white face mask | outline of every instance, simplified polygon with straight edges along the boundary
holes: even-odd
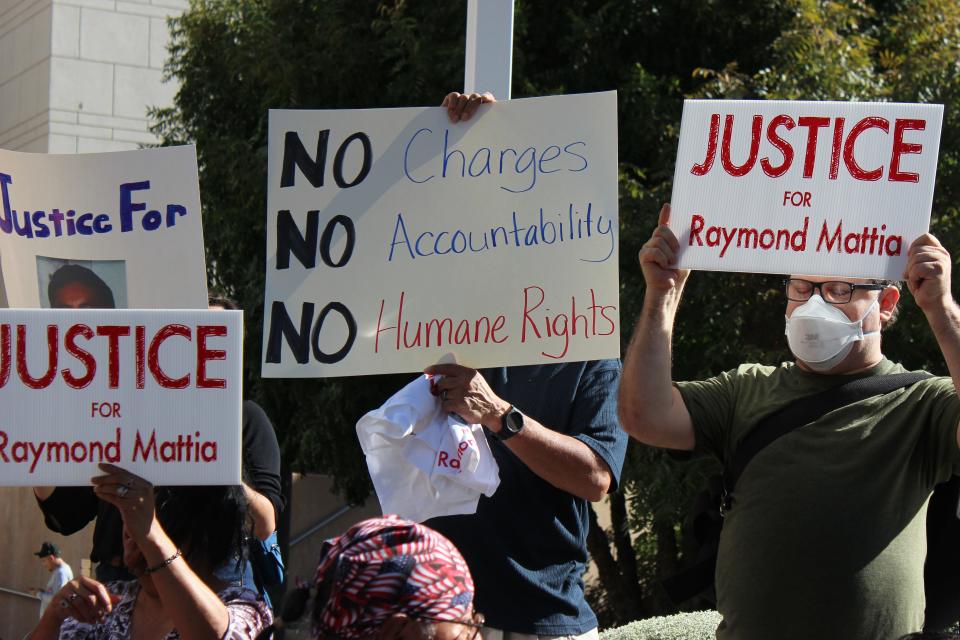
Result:
[[[786,327],[785,331],[790,349],[794,355],[812,369],[819,372],[828,371],[841,362],[851,351],[855,342],[863,340],[867,336],[881,333],[877,331],[863,333],[862,322],[874,309],[879,307],[878,300],[874,301],[864,314],[857,321],[852,321],[839,309],[823,300],[819,294],[814,293],[808,301],[796,309],[791,316],[786,317]]]

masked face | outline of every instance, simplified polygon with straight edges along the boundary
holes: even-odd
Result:
[[[786,334],[790,349],[794,355],[814,371],[822,372],[830,370],[842,361],[851,351],[855,342],[863,340],[867,336],[880,333],[878,331],[863,333],[863,320],[876,308],[880,308],[876,299],[858,320],[852,321],[839,309],[823,300],[819,294],[814,293],[808,301],[795,309],[792,315],[786,318]]]

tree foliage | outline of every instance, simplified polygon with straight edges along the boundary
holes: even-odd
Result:
[[[960,8],[954,0],[568,0],[516,0],[513,97],[618,89],[622,332],[627,341],[644,292],[635,254],[654,226],[659,203],[669,199],[682,101],[686,97],[940,102],[946,105],[932,229],[951,248],[960,244],[957,204],[960,176]],[[194,0],[185,15],[173,21],[168,73],[181,83],[173,109],[156,112],[157,129],[168,143],[189,141],[198,145],[210,283],[237,297],[247,311],[247,371],[259,372],[265,254],[266,129],[270,108],[342,108],[432,105],[461,85],[466,2],[416,3],[403,0]],[[603,588],[622,591],[597,600],[607,624],[670,611],[656,582],[685,561],[684,513],[704,471],[703,465],[679,465],[659,452],[633,445],[624,478],[625,493],[613,497],[615,530],[595,538],[591,546],[608,545]],[[252,373],[246,382],[275,419],[287,463],[296,468],[332,473],[345,496],[356,501],[369,494],[370,484],[354,434],[354,423],[364,411],[379,404],[406,379],[389,376],[305,381],[261,379]],[[705,378],[744,361],[778,362],[786,358],[779,277],[696,272],[688,284],[675,335],[674,378]],[[902,317],[885,338],[885,352],[908,365],[943,372],[945,366],[923,318],[906,295]]]

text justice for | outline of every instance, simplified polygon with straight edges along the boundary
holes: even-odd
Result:
[[[873,116],[861,118],[847,132],[845,117],[804,116],[794,120],[790,115],[780,114],[770,119],[766,128],[766,139],[782,157],[779,162],[767,155],[759,160],[760,169],[771,178],[783,176],[792,166],[795,154],[794,145],[780,134],[781,130],[789,132],[797,127],[807,130],[803,162],[803,178],[812,178],[815,170],[820,129],[828,129],[832,126],[832,131],[825,131],[831,138],[828,179],[837,180],[841,163],[852,178],[862,181],[876,181],[882,179],[886,168],[882,163],[879,167],[865,168],[860,166],[855,153],[858,139],[869,130],[874,129],[890,136],[890,121],[884,117]],[[749,154],[742,164],[734,164],[731,153],[735,117],[731,114],[725,114],[722,139],[720,135],[720,113],[711,114],[705,159],[691,168],[690,172],[697,177],[708,174],[714,166],[719,145],[722,170],[734,177],[744,177],[756,167],[760,149],[764,118],[760,114],[752,117]],[[893,182],[918,183],[920,174],[901,170],[902,155],[923,153],[923,145],[903,140],[907,131],[925,131],[926,121],[922,119],[898,119],[894,121],[887,180]]]
[[[149,335],[144,325],[99,325],[94,328],[82,323],[73,324],[67,327],[61,340],[59,326],[51,324],[46,326],[47,368],[40,376],[33,376],[28,369],[27,348],[30,338],[27,324],[2,323],[0,327],[0,389],[9,383],[14,358],[17,376],[26,387],[33,389],[44,389],[50,386],[59,374],[68,386],[76,389],[85,388],[93,382],[102,366],[95,355],[80,345],[98,338],[106,341],[108,388],[115,389],[119,387],[121,375],[126,379],[133,377],[136,390],[145,388],[147,371],[159,387],[170,389],[182,389],[192,386],[202,389],[226,389],[226,380],[208,375],[207,366],[210,361],[226,360],[226,350],[209,348],[207,339],[227,337],[229,331],[225,325],[198,325],[194,328],[181,324],[165,324]],[[171,372],[163,369],[160,362],[160,351],[165,342],[174,338],[184,339],[192,343],[195,354],[195,377],[189,372]],[[134,354],[132,372],[121,369],[120,346],[127,340],[133,340]],[[59,367],[62,349],[77,361],[79,372],[70,366]],[[11,344],[15,335],[16,348],[12,351]]]

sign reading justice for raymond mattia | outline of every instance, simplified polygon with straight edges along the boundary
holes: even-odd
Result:
[[[470,122],[451,124],[443,107],[336,111],[270,111],[267,243],[263,376],[268,377],[316,377],[418,371],[452,352],[460,363],[475,367],[585,360],[619,356],[619,341],[616,93],[611,92],[513,101],[482,106]]]
[[[747,272],[784,273],[898,279],[902,276],[910,243],[928,230],[936,170],[943,108],[939,105],[822,102],[689,100],[685,102],[674,182],[671,224],[681,242],[679,265],[684,268]]]
[[[0,306],[25,308],[75,306],[118,308],[206,308],[207,292],[196,155],[193,145],[108,153],[61,155],[0,151]]]
[[[174,485],[205,484],[240,484],[242,313],[238,311],[15,310],[0,310],[0,463],[0,486],[87,485],[101,462],[114,463],[157,484]]]

